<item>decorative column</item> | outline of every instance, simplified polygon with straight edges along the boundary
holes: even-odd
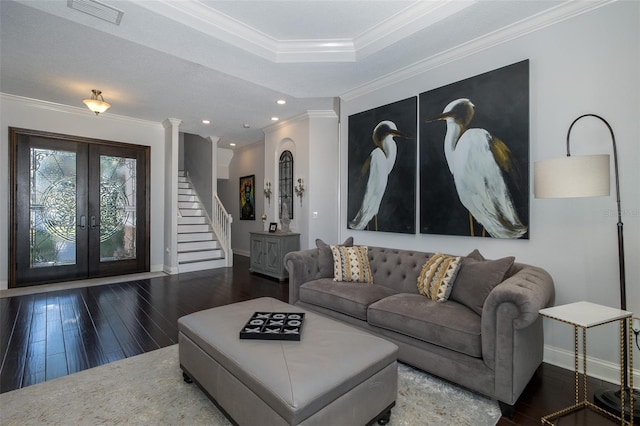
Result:
[[[178,231],[178,191],[179,151],[179,127],[182,121],[174,118],[167,118],[163,123],[165,130],[165,200],[164,251],[164,272],[170,274],[178,274],[178,269],[177,245]]]
[[[213,195],[217,194],[217,189],[218,167],[219,167],[218,162],[218,149],[217,144],[221,137],[215,136],[210,136],[205,138],[211,142],[211,150],[212,154],[211,158],[212,172],[212,179],[211,186]]]

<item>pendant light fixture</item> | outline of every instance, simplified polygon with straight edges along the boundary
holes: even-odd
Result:
[[[83,103],[93,112],[97,115],[100,113],[104,112],[112,106],[109,103],[105,102],[101,91],[93,88],[91,98],[83,100]]]

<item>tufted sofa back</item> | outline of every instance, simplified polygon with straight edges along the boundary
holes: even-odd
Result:
[[[398,249],[368,246],[368,256],[375,284],[381,285],[392,288],[400,292],[409,293],[418,293],[417,286],[417,281],[424,263],[434,253]]]

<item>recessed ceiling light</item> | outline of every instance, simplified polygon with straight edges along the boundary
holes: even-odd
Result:
[[[281,100],[277,100],[277,104],[282,105],[286,104],[286,100],[280,99]]]
[[[243,123],[243,128],[247,129],[251,127],[250,124],[246,123],[244,125]]]
[[[231,147],[235,147],[237,145],[235,143],[231,143],[229,144]]]
[[[271,120],[273,121],[277,121],[280,119],[277,117],[271,117]]]
[[[209,120],[205,119],[201,121],[203,122],[201,123],[205,124],[209,124],[212,122]]]

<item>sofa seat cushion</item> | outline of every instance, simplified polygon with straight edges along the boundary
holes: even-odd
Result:
[[[445,303],[440,303],[418,294],[401,293],[379,300],[369,306],[367,318],[370,325],[386,329],[474,357],[480,358],[482,354],[481,349],[481,317],[466,306],[456,302],[449,301]]]
[[[299,289],[300,301],[313,305],[319,306],[367,321],[367,309],[370,304],[386,297],[398,293],[394,290],[383,286],[372,284],[349,282],[337,282],[330,278],[324,278],[312,281],[303,284]]]

